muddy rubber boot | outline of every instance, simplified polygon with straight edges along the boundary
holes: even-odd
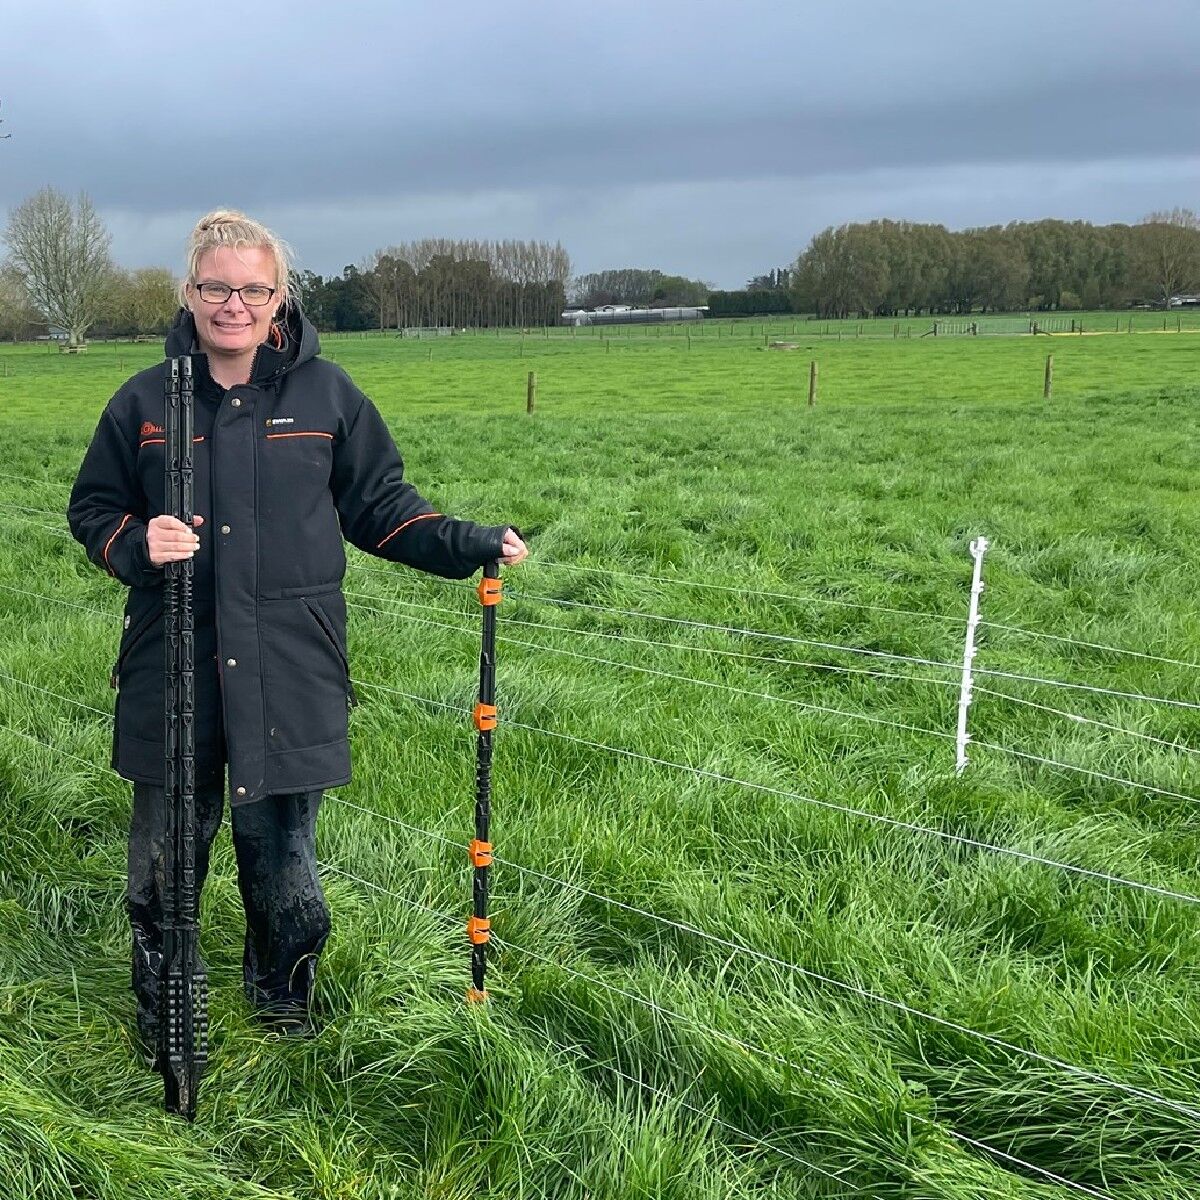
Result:
[[[243,961],[245,995],[256,1017],[274,1031],[291,1036],[311,1036],[315,1031],[310,1008],[318,960],[330,930],[330,916],[320,884],[315,851],[315,828],[321,791],[270,796],[232,810],[234,848],[238,863],[238,879],[247,921]]]

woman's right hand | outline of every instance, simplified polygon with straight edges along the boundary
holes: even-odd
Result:
[[[166,563],[191,559],[199,546],[199,537],[182,522],[168,515],[160,515],[150,520],[147,525],[146,537],[147,547],[151,564],[156,567],[163,567]],[[205,519],[197,514],[193,519],[194,526],[200,526]]]

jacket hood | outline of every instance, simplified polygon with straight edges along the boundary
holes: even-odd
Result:
[[[298,302],[290,301],[284,308],[280,319],[271,328],[279,331],[279,345],[272,340],[262,343],[256,350],[250,383],[259,386],[277,383],[285,374],[320,354],[318,331],[304,314]],[[189,355],[202,361],[207,370],[207,356],[199,351],[193,314],[185,308],[180,308],[167,334],[164,348],[166,357]]]

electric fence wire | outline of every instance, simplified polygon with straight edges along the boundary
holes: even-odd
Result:
[[[698,768],[579,738],[573,735],[509,721],[508,724],[548,736],[571,741],[614,754],[691,772],[703,777],[760,791],[897,828],[984,850],[1009,856],[1170,898],[1195,903],[1200,899],[1185,893],[1046,858],[1013,848],[1004,847],[949,832],[782,789],[773,788]],[[987,742],[972,742],[972,744],[1050,766],[1078,772],[1137,789],[1195,802],[1196,798],[1049,759],[1044,759]],[[118,615],[93,606],[83,605],[0,583],[0,589],[116,619]],[[353,684],[392,692],[412,701],[436,705],[463,712],[468,710],[380,684],[354,679]]]
[[[979,1140],[970,1138],[919,1114],[912,1114],[914,1119],[933,1125],[949,1136],[958,1139],[987,1153],[996,1155],[1035,1173],[1070,1187],[1077,1191],[1097,1197],[1101,1200],[1110,1200],[1106,1195],[1039,1167]],[[552,959],[493,935],[493,941],[538,959],[548,964],[621,995],[648,1005],[665,1015],[681,1018],[682,1014],[661,1007],[623,989],[617,988],[605,981],[578,971],[557,960]],[[107,774],[106,769],[91,761],[63,750],[33,736],[7,725],[2,725],[4,731],[13,733],[54,753],[77,761],[97,772]],[[810,1069],[786,1061],[778,1056],[717,1030],[700,1025],[711,1033],[749,1052],[767,1056],[805,1074],[818,1078]],[[452,915],[436,909],[349,873],[340,868],[331,868],[368,887],[402,901],[416,908],[423,908],[447,919],[455,919]],[[1061,1064],[1071,1071],[1133,1093],[1156,1097],[1168,1107],[1181,1109],[1186,1115],[1200,1116],[1185,1106],[1180,1106],[1153,1093],[1145,1093],[1128,1085],[1121,1085],[1102,1076],[1095,1076],[1069,1064]],[[1013,1047],[1019,1052],[1030,1054],[1019,1047]],[[1054,1059],[1044,1059],[1049,1063],[1055,1063]]]
[[[565,563],[537,556],[534,565],[585,573],[597,573],[621,578],[716,590],[741,595],[780,599],[797,603],[819,604],[938,620],[962,625],[966,622],[962,617],[930,611],[888,607],[804,594],[770,591],[717,584],[692,578],[620,571],[612,568]],[[1075,645],[1082,647],[1200,670],[1200,662],[1178,659],[1037,630],[1022,626],[981,619],[979,625],[1027,636]]]
[[[509,588],[507,594],[518,599],[529,599],[545,603],[670,623],[682,626],[803,645],[932,667],[939,667],[961,672],[962,665],[916,656],[910,656],[769,632],[695,621],[637,610],[622,609],[551,597]],[[1082,690],[1166,705],[1200,710],[1200,703],[1123,691],[989,668],[973,666],[973,674],[1005,678],[1047,686]]]
[[[513,720],[507,718],[505,726],[570,742],[630,759],[679,770],[708,780],[738,786],[847,815],[858,817],[890,827],[939,838],[949,842],[1004,855],[1149,893],[1190,903],[1200,903],[1200,896],[1124,878],[1103,872],[1046,858],[1010,847],[1005,847],[892,817],[808,796],[800,793],[740,779],[717,772],[644,754]],[[386,685],[354,678],[355,685],[384,691],[421,704],[425,704],[469,716],[471,709],[411,693]]]
[[[693,677],[675,675],[649,668],[602,659],[559,648],[546,647],[505,636],[505,640],[521,645],[614,666],[739,693],[767,700],[773,700],[825,713],[920,733],[941,738],[953,738],[949,733],[858,713],[854,713],[761,693],[756,693],[711,681],[700,680]],[[1015,757],[1041,765],[1080,774],[1157,795],[1184,800],[1194,803],[1200,802],[1200,798],[1103,772],[1067,763],[982,740],[970,739],[972,745]],[[85,606],[0,583],[0,588],[30,597],[61,604],[106,616],[114,615],[93,606]],[[366,605],[352,604],[356,607],[389,615],[397,615],[382,609],[373,609]],[[441,626],[450,629],[458,629],[453,626],[446,626],[441,623],[425,620],[424,623]],[[1136,735],[1137,731],[1122,729],[1119,731]],[[352,595],[362,595],[362,593],[348,593]],[[950,836],[942,833],[937,836]],[[993,693],[1000,696],[1005,693]]]
[[[1190,903],[1200,903],[1200,897],[1183,892],[1052,859],[1010,847],[1006,847],[897,818],[739,779],[703,769],[662,759],[517,722],[508,720],[507,724],[543,735],[577,742],[596,749],[690,772],[703,777],[764,792],[911,832],[1053,868],[1140,891]],[[438,706],[466,714],[468,710],[370,681],[353,679],[355,685],[391,692],[411,701]],[[0,672],[8,680],[43,692],[67,703],[78,705],[111,719],[111,715],[74,699],[31,684],[7,673]],[[106,616],[114,616],[94,607],[79,605],[0,584],[1,588]]]
[[[833,1079],[757,1045],[738,1038],[704,1022],[596,976],[587,973],[500,936],[493,930],[491,941],[502,949],[512,950],[646,1008],[660,1016],[688,1025],[747,1054],[812,1079],[855,1100],[866,1102],[864,1098]],[[928,1126],[955,1140],[1080,1193],[1101,1200],[1113,1200],[1108,1194],[1096,1190],[944,1125],[940,1120],[917,1113],[908,1113],[908,1117],[915,1122]],[[458,920],[449,914],[413,900],[383,886],[350,874],[338,867],[328,867],[371,889],[397,899],[415,908],[421,908],[449,920]],[[845,1182],[835,1175],[838,1182]]]
[[[637,610],[613,608],[519,591],[509,588],[509,596],[569,607],[580,607],[596,611],[671,623],[694,628],[810,646],[827,650],[956,671],[961,671],[961,664],[893,653],[750,629],[705,623]],[[1008,679],[1042,686],[1073,690],[1200,711],[1200,703],[1042,677],[990,668],[973,666],[974,675]],[[1079,645],[1094,645],[1099,648],[1189,667],[1200,667],[1198,664],[1083,642]],[[826,664],[793,662],[754,655],[736,656],[779,662],[783,664],[850,673],[849,669]],[[396,577],[394,572],[348,562],[348,569]],[[940,685],[943,681],[925,679],[915,676],[888,675],[881,672],[861,672],[891,678],[903,678]],[[35,527],[74,540],[68,530],[31,523]],[[638,640],[623,636],[592,631],[593,636],[620,637],[624,640]],[[698,647],[686,647],[691,650],[719,654],[723,651]],[[59,515],[48,510],[24,509],[29,512],[47,515]],[[427,607],[410,601],[390,598],[396,603],[409,604],[414,607]],[[25,508],[0,500],[0,507]],[[509,617],[508,623],[537,624],[529,622],[521,622]],[[956,686],[953,681],[944,681],[945,686]],[[650,642],[647,644],[666,645],[670,643]],[[1075,639],[1057,639],[1071,641]]]
[[[1111,723],[1016,696],[1006,692],[976,685],[971,689],[975,695],[985,695],[1055,715],[1078,724],[1094,726],[1113,732],[1144,740],[1182,753],[1193,754],[1200,754],[1200,749]]]
[[[497,639],[506,643],[602,665],[711,688],[759,700],[780,703],[823,714],[864,721],[875,724],[954,741],[955,735],[948,732],[831,707],[755,691],[691,676],[677,674],[653,668],[596,657],[560,647],[555,647],[498,634]],[[424,618],[417,618],[353,602],[351,606],[358,609],[414,621],[467,635],[476,635],[474,630]]]
[[[633,609],[610,607],[507,588],[506,596],[520,600],[530,600],[558,606],[662,622],[684,627],[813,647],[881,659],[950,670],[962,674],[962,664],[847,645],[740,627],[709,623]],[[1075,690],[1200,711],[1200,702],[1144,694],[984,667],[976,665],[971,669],[974,675],[1009,679],[1044,686]],[[396,573],[349,563],[349,569],[394,577]],[[451,582],[444,585],[454,588],[470,587]]]
[[[641,646],[658,647],[672,650],[712,655],[746,661],[760,662],[794,668],[808,668],[842,674],[909,682],[956,689],[961,686],[958,681],[909,674],[848,667],[824,663],[756,654],[705,646],[635,637],[612,632],[557,625],[521,619],[505,614],[505,624],[569,635],[608,639]],[[347,590],[343,593],[348,596],[397,604],[410,608],[463,618],[469,615],[459,609],[451,609],[392,596],[382,597],[375,594]]]
[[[538,557],[532,565],[584,573],[598,573],[617,577],[708,589],[741,595],[778,599],[798,603],[806,603],[939,620],[959,625],[965,624],[962,617],[922,610],[876,605],[802,593],[791,593],[718,584],[690,578],[621,571],[613,568],[566,563]],[[979,625],[990,628],[1136,658],[1200,670],[1200,662],[1159,655],[981,618]],[[0,507],[12,508],[28,513],[59,517],[65,514],[18,504],[11,501],[0,501]],[[0,472],[0,477],[27,483],[66,487],[65,483]],[[348,564],[355,569],[387,572],[357,564]]]
[[[969,744],[1012,756],[1026,761],[1129,787],[1140,791],[1200,804],[1200,797],[1178,792],[1139,782],[1093,769],[1083,767],[982,740],[968,737]]]
[[[513,863],[518,869],[558,884],[576,889],[596,899],[613,904],[636,914],[758,959],[772,965],[793,971],[808,979],[831,986],[898,1011],[910,1017],[922,1019],[957,1033],[972,1037],[1006,1051],[1024,1056],[1076,1076],[1169,1108],[1200,1121],[1200,1110],[1162,1096],[1155,1092],[1122,1082],[1056,1058],[910,1006],[905,1003],[731,940],[686,923],[679,922],[590,890],[569,881],[558,879]],[[57,752],[57,748],[6,725],[6,729]],[[402,825],[406,824],[384,814],[352,805],[360,811]],[[63,751],[67,755],[98,771],[104,770],[90,761]],[[58,697],[70,703],[81,703],[66,697]],[[509,726],[529,728],[510,721]],[[414,825],[413,831],[429,834]],[[7,676],[15,682],[24,682],[13,676]]]
[[[499,639],[509,643],[599,664],[717,689],[762,700],[778,702],[813,711],[954,741],[955,735],[948,732],[874,716],[748,690],[716,682],[583,654],[569,649],[548,646],[497,634]],[[1032,754],[990,742],[967,737],[970,744],[1066,771],[1073,772],[1154,794],[1200,803],[1200,798],[1088,768]],[[406,616],[407,619],[465,634],[473,633],[468,629],[431,620]],[[395,617],[403,615],[353,602],[351,607]],[[1138,734],[1120,727],[1108,726],[1124,733]]]
[[[792,971],[811,981],[827,985],[900,1012],[909,1017],[920,1019],[1051,1067],[1059,1071],[1158,1105],[1194,1119],[1200,1119],[1200,1110],[1163,1096],[1151,1090],[1138,1087],[1028,1048],[911,1006],[905,1003],[789,961],[685,922],[676,921],[653,912],[594,891],[571,881],[560,879],[510,861],[509,865],[521,872],[554,884],[570,888],[589,897],[776,967]],[[440,840],[441,836],[405,823],[377,811],[351,805],[359,811]],[[506,861],[494,856],[494,861]]]
[[[1043,640],[1048,640],[1087,648],[1109,653],[1193,669],[1200,670],[1200,662],[1180,659],[1074,638],[1068,636],[1033,630],[1019,626],[981,619],[980,625]]]

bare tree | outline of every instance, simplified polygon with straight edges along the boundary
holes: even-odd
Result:
[[[1144,276],[1158,294],[1164,307],[1168,306],[1173,295],[1200,283],[1200,216],[1190,209],[1176,208],[1172,210],[1152,213],[1143,219],[1139,228],[1141,259]]]
[[[87,332],[102,311],[109,294],[109,280],[113,269],[109,253],[110,237],[87,195],[81,192],[74,207],[65,195],[48,186],[20,204],[11,214],[4,238],[11,250],[11,263],[22,273],[31,301],[48,322],[68,332],[68,348],[82,347]]]
[[[30,302],[23,278],[10,264],[4,264],[0,269],[0,338],[14,340],[30,336],[40,325],[39,315]]]
[[[147,335],[165,333],[179,308],[176,287],[177,280],[168,269],[150,267],[127,272],[115,270],[110,274],[106,302],[100,319],[118,334]]]

